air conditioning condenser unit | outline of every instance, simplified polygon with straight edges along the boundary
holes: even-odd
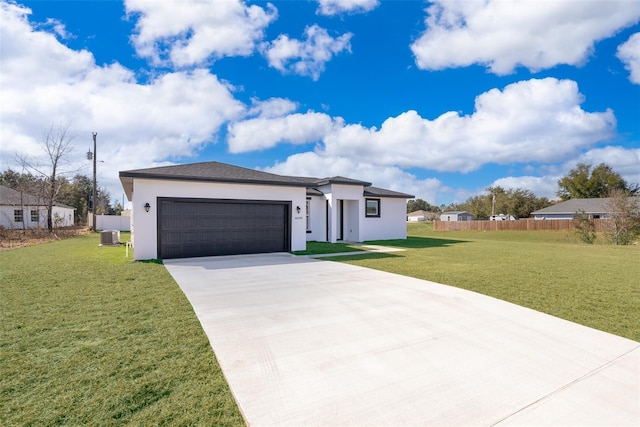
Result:
[[[120,243],[120,234],[119,230],[108,230],[106,231],[101,231],[100,236],[100,244],[103,245],[119,245]]]

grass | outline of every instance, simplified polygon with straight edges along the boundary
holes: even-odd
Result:
[[[243,425],[243,421],[201,327],[188,301],[160,262],[132,262],[124,257],[124,247],[99,247],[97,233],[61,241],[0,252],[0,372],[0,425]],[[409,224],[407,240],[369,242],[408,249],[402,252],[335,257],[336,260],[425,279],[483,293],[628,338],[640,341],[640,246],[582,245],[565,232],[433,232],[427,224]],[[353,251],[348,245],[309,244],[309,251],[325,253]]]
[[[351,252],[364,251],[356,246],[351,245],[342,243],[334,243],[334,244],[326,242],[309,241],[306,245],[306,250],[302,251],[293,251],[292,253],[296,255],[330,254],[333,253]]]
[[[0,342],[0,425],[223,425],[236,426],[244,423],[203,331],[187,299],[161,264],[133,262],[124,258],[124,247],[99,247],[97,233],[61,241],[0,252],[1,329]]]
[[[366,242],[406,248],[403,252],[329,258],[335,260],[455,286],[488,295],[640,342],[640,246],[587,245],[579,243],[574,236],[565,232],[472,231],[462,232],[433,232],[429,223],[408,224],[408,240]]]

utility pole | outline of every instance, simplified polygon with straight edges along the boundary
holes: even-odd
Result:
[[[93,232],[97,231],[96,225],[96,218],[97,196],[97,190],[96,167],[97,158],[96,147],[96,142],[97,132],[92,132],[93,140],[93,145],[94,143],[93,150],[93,199],[92,206]]]
[[[495,203],[496,199],[495,194],[492,193],[492,205],[491,216],[493,217],[495,214]]]

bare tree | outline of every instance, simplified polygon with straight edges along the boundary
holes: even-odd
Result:
[[[43,187],[41,194],[47,209],[47,227],[49,232],[53,232],[54,225],[53,214],[53,205],[56,197],[61,189],[57,178],[64,173],[70,171],[62,171],[61,169],[65,164],[66,156],[71,153],[72,149],[71,143],[75,136],[69,132],[70,123],[56,125],[51,125],[49,129],[43,132],[39,142],[46,156],[47,164],[42,166],[36,164],[25,156],[18,156],[18,161],[25,167],[32,170],[40,175],[44,178]]]
[[[606,234],[610,241],[615,245],[626,245],[631,244],[640,233],[640,197],[631,196],[628,192],[619,189],[615,189],[609,192],[609,198],[606,204],[608,219],[608,229]]]

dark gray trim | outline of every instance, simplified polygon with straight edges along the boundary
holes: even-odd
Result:
[[[375,187],[369,186],[364,188],[364,192],[363,193],[364,197],[378,197],[391,198],[412,199],[416,196],[408,194],[394,191]]]
[[[314,181],[315,185],[320,186],[332,184],[337,184],[362,186],[367,187],[373,185],[368,182],[350,178],[339,176],[334,176],[336,177],[320,178],[321,179],[310,178]]]
[[[145,173],[134,173],[124,171],[126,172],[120,172],[120,178],[128,178],[151,179],[176,181],[199,182],[208,182],[227,183],[240,184],[263,185],[279,186],[302,187],[309,187],[310,182],[291,181],[283,180],[246,179],[238,178],[209,177],[193,176],[169,175]]]
[[[337,240],[339,241],[343,241],[344,239],[344,200],[342,199],[338,199],[337,202],[338,202],[339,216],[340,224],[338,229],[339,235],[337,236]]]
[[[368,218],[380,218],[381,216],[381,199],[377,198],[365,198],[365,217]],[[367,210],[367,202],[370,202],[368,201],[373,201],[377,202],[378,207],[377,212],[377,214],[373,215],[368,213]]]
[[[326,237],[325,241],[329,242],[329,218],[330,220],[329,211],[329,200],[326,200],[325,203],[325,212],[326,232]]]

